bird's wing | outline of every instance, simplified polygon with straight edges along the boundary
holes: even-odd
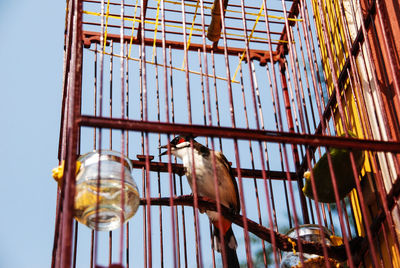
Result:
[[[238,188],[236,180],[231,167],[228,160],[226,158],[222,153],[217,151],[216,153],[215,151],[216,157],[219,157],[226,168],[229,172],[231,178],[235,191],[237,203],[237,207],[235,209],[238,213],[240,210],[240,200]]]

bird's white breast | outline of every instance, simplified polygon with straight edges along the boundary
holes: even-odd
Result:
[[[204,157],[195,151],[192,155],[192,148],[186,148],[187,152],[182,155],[182,162],[186,169],[186,176],[187,174],[189,184],[193,192],[193,185],[192,181],[193,177],[195,177],[196,181],[196,185],[199,195],[209,197],[215,199],[214,180],[212,165],[211,161],[207,161]],[[193,168],[195,172],[195,176],[193,174]],[[194,166],[193,163],[193,156],[194,158]]]
[[[211,199],[216,200],[216,195],[215,178],[217,178],[218,192],[219,192],[221,204],[228,207],[237,205],[236,194],[234,185],[231,177],[229,171],[224,164],[218,161],[215,156],[216,177],[213,171],[212,156],[205,157],[194,150],[193,155],[191,147],[186,148],[183,148],[178,151],[176,156],[182,159],[183,164],[186,169],[186,173],[189,184],[193,192],[193,179],[195,176],[197,191],[198,195],[210,198]],[[193,177],[193,167],[196,175]],[[194,160],[194,166],[193,163],[193,158]]]

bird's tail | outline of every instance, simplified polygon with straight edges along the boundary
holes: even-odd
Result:
[[[224,241],[224,251],[226,255],[227,267],[224,268],[236,268],[240,267],[236,251],[237,246],[237,242],[232,229],[231,224],[231,223],[225,220],[223,220],[223,230],[222,230]],[[214,249],[221,253],[222,255],[222,243],[220,240],[220,234],[221,232],[218,225],[218,221],[213,223],[214,227],[214,233],[213,231],[214,242]]]

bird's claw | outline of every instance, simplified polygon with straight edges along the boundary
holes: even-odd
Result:
[[[233,215],[238,215],[239,213],[235,208],[231,207],[229,207],[229,212]]]

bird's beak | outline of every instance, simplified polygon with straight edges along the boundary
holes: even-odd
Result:
[[[165,151],[159,154],[159,156],[162,156],[167,154],[168,152],[168,150]],[[167,149],[167,145],[162,145],[164,146],[160,146],[159,149]]]

